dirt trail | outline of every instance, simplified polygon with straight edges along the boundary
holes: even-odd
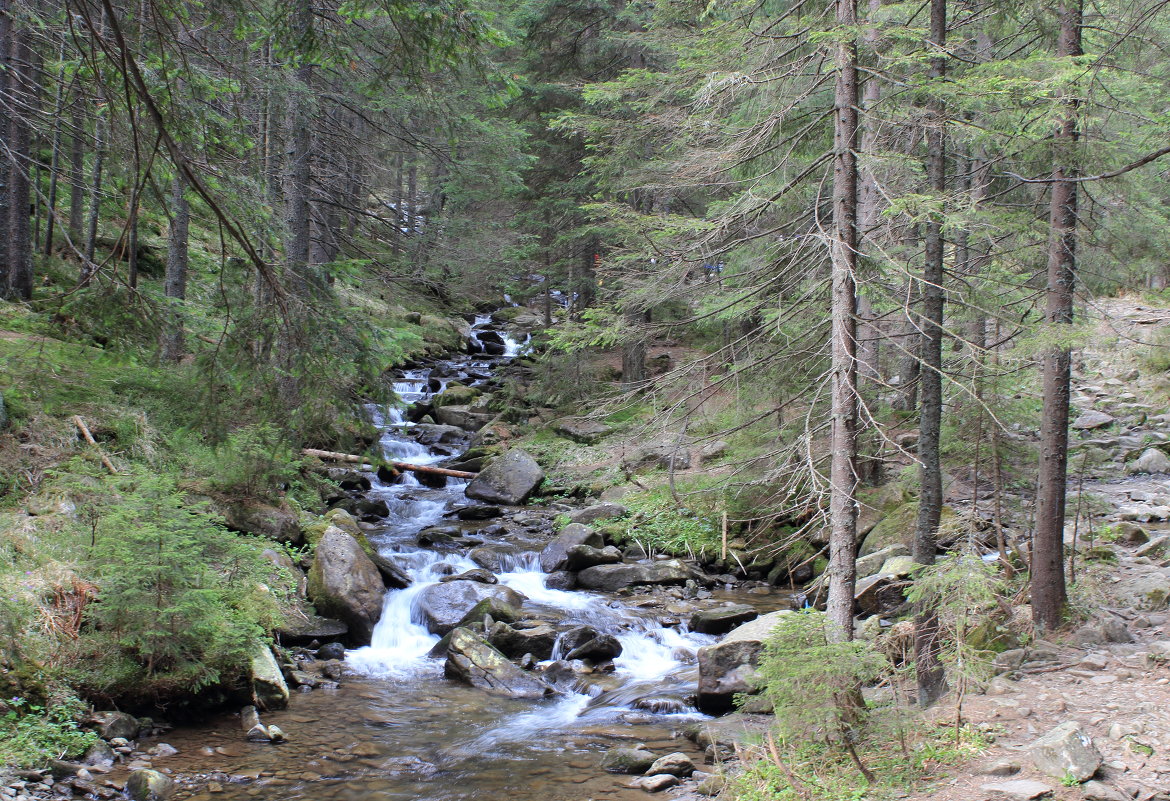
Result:
[[[954,769],[922,791],[905,797],[914,801],[970,801],[1012,797],[985,786],[1019,779],[1041,782],[1051,790],[1045,798],[1110,801],[1170,799],[1170,579],[1170,459],[1161,460],[1170,438],[1167,373],[1151,369],[1152,358],[1170,326],[1170,308],[1157,308],[1128,297],[1100,302],[1094,312],[1096,336],[1076,357],[1073,385],[1074,427],[1070,465],[1070,504],[1075,504],[1078,489],[1085,494],[1087,513],[1078,527],[1079,545],[1102,544],[1117,561],[1096,569],[1086,588],[1074,589],[1073,601],[1090,614],[1084,625],[1000,658],[1002,674],[992,681],[986,694],[970,697],[965,710],[970,721],[995,738],[986,755]],[[1035,769],[1028,750],[1032,743],[1060,723],[1078,722],[1105,759],[1094,783],[1071,787]],[[1154,474],[1141,471],[1141,463],[1163,468]],[[947,718],[953,708],[940,708],[937,715]]]

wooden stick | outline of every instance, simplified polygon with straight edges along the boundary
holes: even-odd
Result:
[[[87,426],[80,416],[74,415],[72,419],[74,423],[86,441],[96,449],[103,465],[104,465],[110,474],[114,475],[118,474],[118,471],[110,460],[103,452],[98,444],[95,440]]]
[[[728,522],[727,511],[722,511],[722,537],[721,560],[725,561],[727,557],[728,529]]]
[[[433,466],[417,465],[402,462],[390,461],[388,465],[398,470],[437,475],[462,479],[473,479],[479,474],[472,472],[461,471]],[[301,451],[304,455],[328,461],[338,461],[357,464],[363,464],[367,461],[365,457],[316,449],[306,448]]]

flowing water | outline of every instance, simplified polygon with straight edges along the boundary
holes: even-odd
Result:
[[[439,639],[420,624],[414,606],[417,595],[444,575],[480,567],[463,553],[427,549],[416,544],[418,531],[442,522],[452,506],[466,504],[463,481],[450,480],[442,489],[427,488],[408,472],[392,485],[371,478],[370,496],[386,501],[391,513],[369,536],[379,549],[409,572],[414,582],[408,589],[389,591],[370,645],[347,653],[348,674],[340,689],[294,693],[288,710],[265,714],[264,722],[281,726],[290,739],[278,746],[245,742],[236,716],[223,715],[204,726],[171,732],[165,739],[181,753],[155,765],[186,775],[220,773],[221,792],[194,791],[197,799],[494,799],[513,801],[577,801],[592,798],[645,799],[643,792],[626,788],[629,778],[603,774],[596,765],[605,748],[643,743],[659,753],[682,750],[701,764],[701,755],[676,732],[685,723],[701,717],[687,702],[696,680],[694,651],[712,638],[662,626],[653,613],[599,594],[545,588],[536,553],[542,542],[501,552],[498,581],[525,595],[525,615],[588,625],[617,637],[624,649],[612,673],[584,676],[573,690],[543,701],[512,700],[450,682],[442,674],[443,661],[426,656]],[[431,367],[404,372],[394,387],[405,402],[418,401],[442,390],[451,380],[477,384],[502,362],[519,353],[524,343],[488,332],[489,318],[481,317],[473,324],[470,350],[495,352],[452,357],[435,377]],[[451,455],[416,442],[398,410],[370,409],[382,431],[381,446],[387,457],[418,464],[436,464]]]

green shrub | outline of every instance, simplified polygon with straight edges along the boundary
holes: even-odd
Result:
[[[118,495],[102,510],[94,523],[91,559],[98,583],[97,599],[86,610],[90,627],[76,646],[99,664],[85,675],[76,670],[75,677],[88,691],[106,695],[148,695],[159,697],[195,691],[235,677],[247,665],[250,651],[280,619],[280,607],[291,595],[291,578],[260,555],[268,543],[231,534],[215,516],[192,504],[167,476],[137,475],[121,480]]]
[[[12,768],[25,768],[44,767],[51,759],[64,759],[81,755],[98,740],[97,735],[78,728],[77,719],[84,711],[84,706],[75,699],[69,699],[44,707],[18,695],[7,699],[0,699],[0,765]]]

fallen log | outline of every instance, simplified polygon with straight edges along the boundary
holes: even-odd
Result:
[[[72,420],[80,432],[87,443],[94,447],[102,463],[111,475],[117,475],[118,471],[111,461],[101,449],[86,424],[79,415],[73,415]]]
[[[426,465],[416,465],[402,462],[392,461],[385,464],[398,470],[463,479],[473,479],[479,474],[472,472],[462,471]],[[301,452],[307,456],[314,457],[326,461],[337,461],[363,465],[368,461],[365,457],[354,455],[309,448],[305,448]]]

